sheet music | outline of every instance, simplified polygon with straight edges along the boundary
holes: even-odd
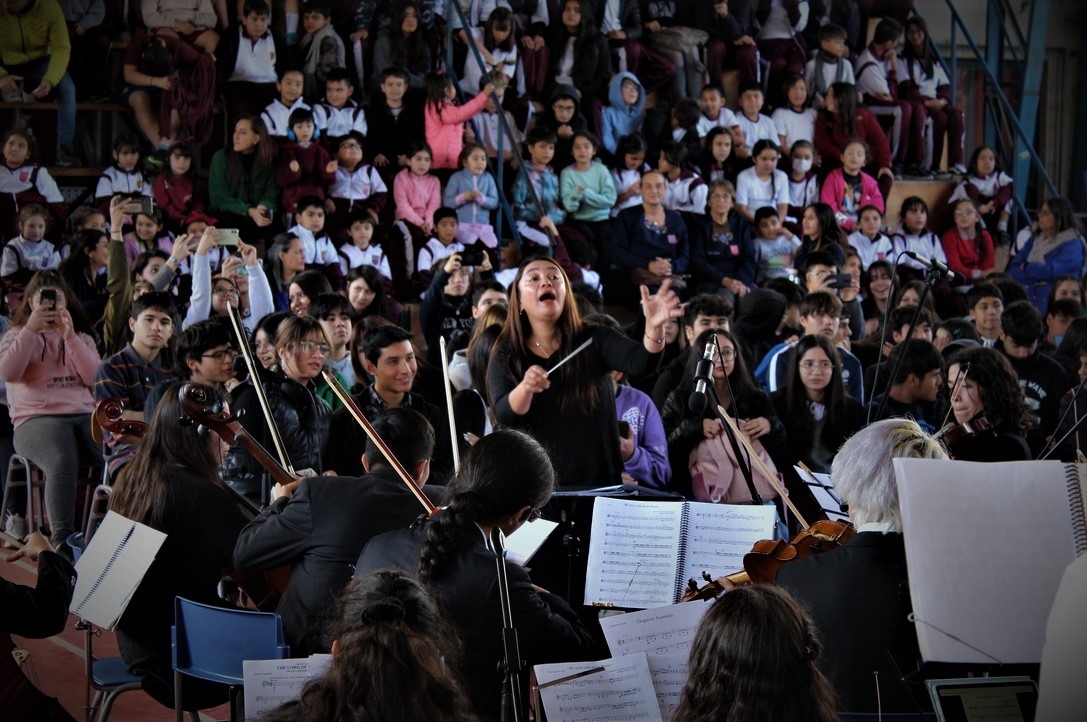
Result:
[[[72,613],[98,627],[109,630],[113,630],[165,540],[167,534],[109,511],[75,566],[78,575],[70,609]]]
[[[649,608],[665,606],[674,602],[674,596],[684,504],[671,502],[631,501],[598,497],[594,505],[584,604],[611,603],[622,608]]]
[[[686,658],[700,621],[712,604],[698,601],[609,616],[600,619],[600,624],[611,653],[615,656],[643,652],[652,655],[680,655]]]
[[[1059,462],[969,463],[911,459],[895,459],[913,606],[921,653],[924,660],[966,663],[1035,663],[1040,662],[1047,618],[1066,566],[1076,558],[1074,536],[1069,510],[1069,474],[1076,470]]]
[[[688,678],[688,655],[665,655],[647,654],[650,672],[662,719],[666,721],[671,720],[679,705],[682,693]]]
[[[258,720],[266,713],[284,703],[298,699],[306,682],[323,674],[331,663],[332,657],[328,654],[315,654],[306,659],[268,660],[243,660],[243,672],[245,720]]]
[[[822,510],[830,520],[848,522],[849,518],[848,512],[843,510],[843,503],[835,488],[829,474],[807,471],[798,466],[794,465],[794,469],[800,478],[807,486]]]
[[[505,537],[506,559],[511,562],[523,566],[533,557],[549,536],[557,527],[559,523],[543,519],[538,519],[529,523],[522,524],[513,534]]]
[[[595,667],[604,667],[603,671],[540,689],[539,693],[549,722],[663,722],[647,658],[644,652],[597,662],[542,664],[534,667],[538,683],[542,684]]]
[[[681,579],[685,584],[688,579],[702,580],[701,573],[705,571],[715,578],[739,571],[743,568],[743,556],[751,551],[757,541],[772,538],[777,509],[772,505],[735,505],[688,502],[689,514],[689,531],[686,559]]]

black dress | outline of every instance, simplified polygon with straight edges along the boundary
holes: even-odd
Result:
[[[174,622],[174,599],[177,595],[199,603],[224,606],[217,593],[217,584],[228,569],[238,535],[246,521],[234,500],[218,485],[185,469],[176,469],[159,516],[153,512],[140,521],[167,534],[167,538],[118,623],[117,634],[120,651],[131,672],[142,677],[145,691],[162,704],[173,708],[173,680],[171,650],[171,628]],[[215,706],[226,699],[225,687],[218,685],[201,685],[198,680],[187,680],[184,687],[186,708]]]
[[[510,350],[506,345],[497,346],[488,370],[488,387],[497,421],[501,424],[524,431],[542,444],[552,460],[561,486],[595,486],[619,484],[623,463],[620,452],[614,393],[610,371],[617,370],[640,377],[656,367],[661,354],[651,354],[640,344],[611,329],[588,324],[582,336],[571,341],[570,351],[592,336],[593,343],[581,353],[592,361],[588,382],[597,385],[597,406],[592,413],[564,410],[561,403],[564,385],[572,382],[573,364],[565,365],[549,378],[550,388],[533,395],[530,410],[522,416],[510,409],[508,396],[522,380],[513,378],[508,369]],[[560,362],[565,354],[556,352],[549,359],[533,355],[530,363],[548,370]]]
[[[497,666],[502,659],[502,619],[499,606],[496,561],[481,532],[454,552],[442,575],[434,580],[433,589],[447,617],[456,628],[463,646],[463,653],[457,670],[478,713],[485,718],[497,720],[502,679]],[[517,629],[521,656],[530,666],[542,663],[576,661],[606,657],[607,653],[596,649],[590,635],[567,602],[557,595],[536,592],[527,572],[517,564],[506,562],[513,622]],[[356,575],[381,569],[394,568],[416,575],[420,547],[425,537],[425,528],[420,526],[377,536],[366,545],[356,565]]]

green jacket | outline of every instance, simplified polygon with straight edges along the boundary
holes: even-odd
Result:
[[[245,216],[250,208],[263,205],[274,212],[279,189],[275,181],[275,168],[273,164],[263,172],[251,173],[244,176],[236,183],[230,183],[226,150],[219,150],[213,156],[209,172],[209,182],[210,212],[222,211]]]
[[[8,13],[0,4],[0,66],[0,77],[9,74],[8,66],[24,64],[48,55],[50,60],[44,79],[56,87],[64,76],[70,60],[71,48],[67,27],[63,13],[57,0],[30,0],[29,5],[19,14]]]

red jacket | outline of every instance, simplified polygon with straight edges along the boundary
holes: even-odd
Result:
[[[197,196],[191,179],[186,176],[175,176],[167,171],[158,175],[154,181],[152,191],[154,202],[162,211],[169,226],[179,228],[183,225],[184,219],[194,212],[203,212],[205,207],[203,200]]]
[[[295,206],[298,200],[307,195],[313,195],[325,200],[327,196],[327,188],[335,179],[335,170],[328,172],[327,168],[332,159],[326,150],[317,141],[312,141],[306,148],[297,142],[284,143],[280,148],[277,164],[276,181],[283,189],[283,207],[286,212],[295,212]],[[291,171],[290,163],[297,160],[299,167],[299,171]]]
[[[947,261],[948,268],[963,275],[969,281],[973,280],[975,270],[981,273],[992,270],[995,262],[994,255],[994,244],[988,231],[980,230],[979,235],[972,239],[964,238],[959,232],[957,228],[953,227],[942,236],[941,242]]]
[[[879,168],[891,168],[890,147],[885,133],[877,120],[867,109],[857,108],[857,131],[856,136],[849,136],[839,128],[831,129],[831,122],[837,124],[838,116],[825,110],[819,113],[815,121],[813,142],[815,149],[821,160],[821,171],[825,174],[841,165],[840,158],[845,146],[856,137],[864,141],[869,146],[869,164],[864,169],[876,177]]]

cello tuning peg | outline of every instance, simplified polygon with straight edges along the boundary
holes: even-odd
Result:
[[[222,404],[217,402],[218,403],[213,404],[210,408],[211,413],[217,415],[221,412],[223,407]]]
[[[179,417],[179,424],[186,427],[192,426],[194,422],[192,418],[185,416]]]
[[[203,436],[207,436],[210,430],[205,426],[201,424],[197,426],[196,431],[198,435]]]

